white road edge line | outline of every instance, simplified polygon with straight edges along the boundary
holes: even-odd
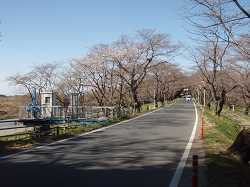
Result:
[[[193,130],[188,143],[185,150],[179,163],[174,175],[170,184],[169,187],[177,187],[179,183],[183,170],[185,166],[186,161],[187,159],[192,146],[192,145],[195,135],[197,127],[198,119],[198,115],[196,106],[193,100],[194,107],[195,105],[196,119],[194,125]]]
[[[47,146],[53,145],[59,143],[76,138],[83,136],[84,136],[100,131],[116,126],[126,122],[132,121],[133,120],[144,116],[150,114],[159,110],[163,108],[160,108],[156,110],[150,112],[136,117],[128,120],[122,121],[118,123],[108,126],[104,127],[88,132],[83,133],[79,135],[57,141],[40,146],[29,149],[19,152],[12,154],[6,156],[0,157],[0,161],[1,160],[8,158],[25,153],[29,152],[33,150],[40,149]],[[172,106],[170,105],[175,104],[173,103],[171,104],[170,104],[164,107]]]

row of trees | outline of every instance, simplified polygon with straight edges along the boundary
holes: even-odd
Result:
[[[189,2],[182,13],[182,18],[195,28],[192,32],[190,29],[188,33],[192,33],[192,38],[198,45],[189,49],[189,57],[196,65],[196,74],[194,75],[202,77],[202,79],[196,79],[197,81],[193,88],[199,91],[201,86],[206,90],[206,103],[209,107],[211,100],[214,104],[213,110],[215,114],[220,114],[225,103],[230,107],[233,104],[240,104],[244,103],[245,110],[245,114],[248,114],[250,105],[250,89],[249,76],[250,44],[249,27],[250,16],[249,11],[239,4],[237,0],[189,0]]]
[[[58,98],[61,103],[68,95],[71,90],[88,95],[94,98],[95,102],[84,104],[89,104],[127,106],[132,106],[136,103],[138,110],[143,102],[152,102],[154,98],[152,88],[156,89],[155,96],[155,100],[163,102],[163,92],[168,100],[178,96],[184,87],[192,90],[193,95],[197,97],[202,90],[206,90],[206,106],[210,107],[210,103],[213,103],[213,109],[215,114],[220,114],[225,103],[229,106],[238,104],[245,107],[245,114],[248,114],[250,107],[250,85],[249,80],[250,38],[248,34],[250,17],[249,12],[235,0],[188,0],[189,3],[181,9],[181,15],[183,19],[193,26],[194,30],[188,30],[193,40],[197,45],[193,47],[187,46],[188,58],[195,64],[195,68],[191,75],[187,75],[179,65],[172,63],[172,60],[182,51],[183,47],[182,43],[173,44],[170,40],[168,34],[158,33],[152,29],[143,29],[138,31],[135,36],[122,35],[119,39],[111,44],[99,44],[91,47],[86,55],[80,58],[75,58],[63,63],[51,63],[42,65],[34,66],[30,73],[23,75],[19,74],[9,77],[8,80],[12,85],[18,85],[23,88],[31,94],[33,89],[57,92]]]
[[[172,44],[168,34],[157,33],[151,29],[142,29],[137,32],[135,36],[122,35],[117,41],[111,44],[99,44],[91,47],[86,55],[80,58],[74,58],[67,62],[53,63],[33,66],[31,72],[24,74],[18,74],[8,77],[8,81],[13,85],[19,86],[19,88],[24,89],[29,92],[30,97],[32,97],[32,90],[35,88],[40,91],[50,91],[57,92],[58,100],[62,102],[64,98],[68,97],[70,91],[86,94],[85,96],[90,95],[95,98],[96,104],[101,105],[131,106],[135,105],[139,111],[142,102],[149,102],[153,100],[153,88],[156,89],[155,100],[163,102],[163,96],[164,92],[169,100],[179,93],[182,82],[183,74],[180,67],[176,64],[170,63],[174,56],[178,55],[181,48],[181,44]],[[84,103],[86,104],[94,104],[93,103]]]
[[[202,75],[202,79],[204,83],[203,87],[206,91],[207,99],[206,97],[207,106],[210,106],[210,102],[213,101],[214,105],[213,109],[215,114],[220,115],[222,108],[226,102],[229,106],[238,100],[236,104],[238,104],[243,101],[245,109],[245,114],[249,114],[250,99],[249,66],[250,54],[250,50],[249,46],[250,42],[250,37],[247,33],[249,32],[249,24],[250,18],[249,11],[239,4],[237,0],[189,0],[191,6],[192,12],[188,11],[184,18],[196,28],[195,34],[198,47],[191,51],[190,55],[197,66],[197,73]],[[227,150],[225,154],[233,156],[245,164],[249,164],[250,148],[250,137],[249,135],[250,129],[243,129],[236,138],[235,142]]]

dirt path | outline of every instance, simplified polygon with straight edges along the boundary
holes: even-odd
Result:
[[[241,126],[246,128],[250,128],[250,121],[249,121],[246,119],[236,114],[229,112],[223,112],[222,110],[222,114],[229,117],[236,122]]]

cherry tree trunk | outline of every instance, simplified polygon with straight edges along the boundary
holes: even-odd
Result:
[[[245,126],[241,132],[240,132],[236,138],[235,142],[229,147],[225,153],[229,155],[234,157],[242,162],[242,163],[247,164],[249,163],[250,159],[250,128],[247,128],[246,130]]]
[[[246,103],[245,106],[244,114],[247,115],[249,114],[250,104],[250,103]]]

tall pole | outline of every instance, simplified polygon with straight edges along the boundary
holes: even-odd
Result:
[[[200,105],[200,91],[198,89],[198,102]]]
[[[204,89],[204,108],[206,103],[205,100],[205,87]]]
[[[164,106],[165,104],[165,91],[164,93]]]
[[[156,88],[155,90],[155,88],[153,89],[154,93],[154,108],[156,108],[155,95]]]
[[[198,98],[199,104],[202,104],[201,100],[202,98],[202,92],[201,85],[198,85],[199,89],[198,94]]]
[[[205,106],[205,82],[204,81],[200,81],[203,83],[204,89],[204,108]]]
[[[36,107],[36,89],[34,89],[33,92],[33,107]]]
[[[134,102],[134,106],[133,115],[135,115],[135,100]]]

